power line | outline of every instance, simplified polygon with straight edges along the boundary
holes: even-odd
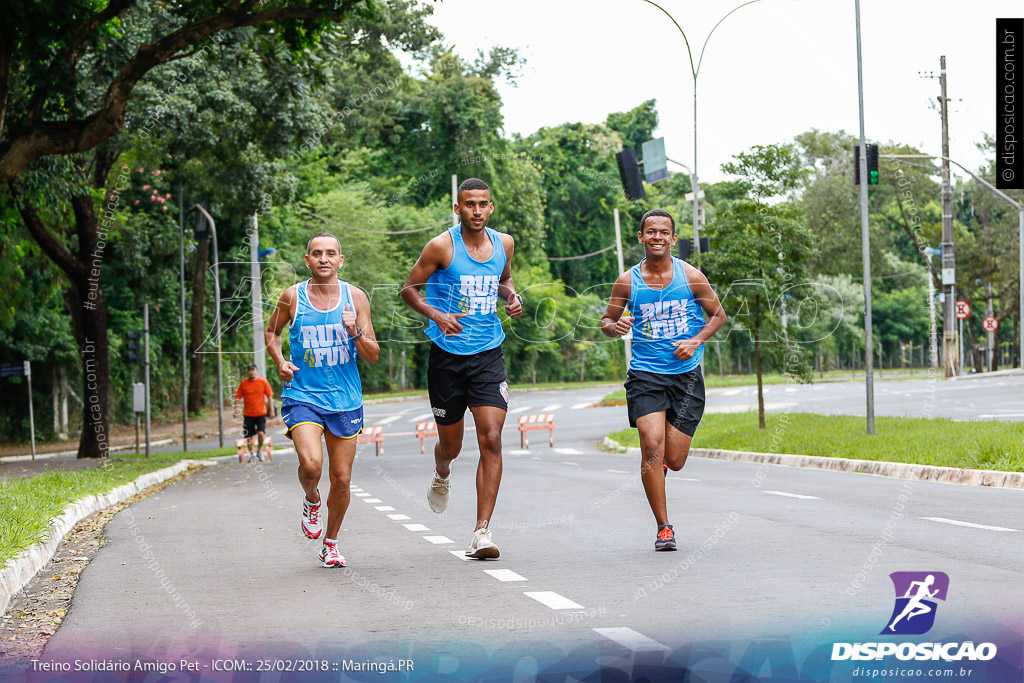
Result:
[[[448,229],[443,226],[429,226],[415,229],[399,231],[378,231],[355,227],[324,217],[300,207],[300,211],[321,220],[346,229],[380,235],[394,235],[411,234],[431,230],[435,230]]]
[[[597,251],[586,254],[576,256],[564,257],[545,257],[546,260],[553,261],[564,261],[585,259],[605,252],[615,248],[615,245],[611,245]]]

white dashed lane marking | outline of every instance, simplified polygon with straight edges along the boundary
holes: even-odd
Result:
[[[403,416],[400,415],[396,415],[379,420],[376,424],[379,426],[386,425],[398,420]]]
[[[449,550],[450,554],[451,554],[459,559],[467,562],[470,558],[466,556],[464,551],[458,550]]]
[[[485,573],[503,582],[511,582],[526,581],[527,579],[511,570],[505,569],[495,569],[493,570],[484,570]]]
[[[974,523],[938,517],[921,517],[920,519],[953,525],[986,530],[1008,532],[1019,532],[1019,530],[1010,528],[995,526],[978,524]]]
[[[413,423],[426,420],[427,419],[433,417],[433,413],[427,413],[418,415],[410,419],[409,422],[413,422]]]
[[[374,504],[372,503],[381,503],[382,501],[381,499],[377,498],[362,498],[363,502]]]
[[[549,413],[554,411],[562,407],[562,404],[551,404],[540,409],[539,413]]]
[[[626,471],[614,469],[606,469],[605,471],[607,472],[619,474],[628,474],[628,472]]]
[[[630,628],[626,627],[610,627],[608,628],[594,628],[593,630],[599,634],[608,638],[634,652],[653,651],[669,651],[669,647]]]
[[[587,401],[575,404],[570,407],[571,410],[577,410],[584,409],[592,405],[593,401]]]
[[[507,412],[507,415],[511,415],[527,411],[532,409],[532,406],[523,406]]]
[[[555,452],[564,455],[582,455],[584,452],[577,449],[571,448],[554,448]]]
[[[672,476],[668,476],[667,479],[680,481],[697,482],[702,481],[695,478],[688,478]]]
[[[583,606],[553,591],[540,591],[536,592],[524,592],[525,595],[539,602],[552,609],[584,609]]]
[[[453,540],[443,535],[437,536],[424,536],[423,538],[429,542],[433,544],[450,544],[455,542]]]
[[[429,527],[425,525],[416,523],[411,523],[402,525],[408,530],[412,532],[417,532],[430,531]]]
[[[822,500],[819,497],[797,494],[786,492],[770,490],[763,491],[765,494],[776,495],[785,497],[789,497],[798,499],[813,500]]]
[[[369,497],[373,494],[371,494],[367,492],[361,492],[356,492],[353,494],[357,497],[364,498]]]
[[[375,506],[376,511],[385,511],[383,512],[395,511],[395,508],[392,506],[385,505],[381,506]]]
[[[391,519],[397,521],[401,521],[410,520],[411,518],[407,515],[398,513],[400,514],[392,514],[386,515]]]

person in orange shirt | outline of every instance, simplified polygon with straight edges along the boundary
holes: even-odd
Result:
[[[258,371],[255,363],[249,363],[247,371],[247,378],[243,379],[234,395],[236,399],[244,398],[243,415],[244,419],[243,428],[243,436],[247,441],[249,452],[248,461],[254,457],[253,448],[253,436],[258,437],[258,447],[255,454],[256,459],[262,460],[261,454],[264,442],[266,417],[273,419],[275,415],[272,389],[266,379],[258,376]],[[239,407],[236,401],[233,417],[238,418]]]

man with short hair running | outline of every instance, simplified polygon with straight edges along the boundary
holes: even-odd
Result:
[[[652,210],[644,213],[637,239],[645,248],[646,258],[619,276],[613,286],[609,302],[601,321],[602,332],[609,337],[622,336],[633,330],[632,357],[625,384],[629,425],[638,429],[642,455],[641,476],[647,497],[658,526],[655,550],[676,551],[674,530],[668,520],[665,485],[668,470],[679,471],[685,463],[692,437],[704,412],[705,392],[700,362],[703,355],[703,343],[722,327],[726,317],[717,296],[700,270],[671,254],[677,240],[673,218],[665,210]],[[630,316],[621,316],[627,305]],[[710,316],[706,323],[701,309]]]
[[[494,208],[487,183],[473,177],[460,184],[454,209],[461,221],[426,244],[400,294],[410,307],[430,320],[426,333],[432,342],[428,364],[428,392],[438,431],[438,441],[434,448],[435,470],[428,492],[428,502],[434,513],[444,513],[448,504],[452,463],[461,451],[464,433],[464,415],[468,406],[475,420],[480,457],[476,475],[477,499],[477,522],[466,555],[476,559],[494,559],[500,554],[488,527],[494,508],[502,472],[501,436],[508,405],[508,386],[501,347],[504,336],[496,311],[498,297],[507,302],[506,312],[511,319],[522,315],[522,299],[515,291],[511,268],[515,239],[485,226]]]
[[[344,260],[339,239],[330,233],[319,233],[309,240],[304,260],[311,273],[310,279],[286,289],[270,318],[266,333],[267,346],[284,384],[281,414],[288,430],[285,435],[293,440],[299,462],[298,477],[305,494],[300,527],[304,535],[311,539],[324,538],[319,555],[324,567],[345,567],[347,562],[337,549],[337,536],[350,501],[350,483],[357,436],[363,429],[363,397],[356,356],[371,364],[377,362],[379,351],[371,323],[369,300],[363,291],[337,277]],[[321,435],[326,443],[329,459],[329,483],[326,532],[320,518],[321,499],[317,486],[322,475]],[[290,357],[286,360],[282,355],[281,331],[289,324]]]
[[[254,459],[261,460],[266,428],[266,418],[274,419],[274,411],[273,392],[266,378],[258,377],[258,366],[254,363],[249,363],[247,370],[247,377],[242,380],[234,396],[238,399],[243,399],[242,411],[243,417],[243,437],[246,441],[248,452],[247,463]],[[234,418],[238,417],[239,407],[236,403],[234,410]],[[258,439],[258,445],[254,454],[253,443]]]

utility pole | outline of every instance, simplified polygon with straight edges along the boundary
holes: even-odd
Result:
[[[986,335],[987,349],[987,371],[991,372],[995,370],[996,362],[996,356],[995,331],[987,331]],[[995,317],[993,302],[993,296],[992,285],[989,280],[986,284],[986,317]]]
[[[622,250],[621,233],[619,211],[616,207],[613,211],[615,232],[617,262],[619,274],[625,271],[624,264],[624,258]],[[626,367],[628,368],[631,360],[631,332],[623,337],[625,352]],[[629,315],[633,315],[632,310]]]
[[[942,157],[941,180],[942,220],[941,266],[943,290],[945,300],[943,309],[944,319],[943,353],[945,378],[950,378],[959,374],[956,359],[955,326],[954,322],[955,290],[955,259],[953,237],[952,193],[950,177],[948,123],[948,106],[946,60],[944,54],[940,59],[940,99],[942,130]]]
[[[458,186],[457,174],[452,174],[451,179],[452,205],[458,204],[457,190]],[[460,218],[459,214],[453,209],[453,225],[459,224]]]
[[[873,383],[873,353],[870,249],[867,160],[867,149],[865,133],[860,12],[860,0],[855,0],[859,115],[860,143],[860,203],[862,246],[862,260],[864,293],[865,357],[866,419],[866,430],[869,435],[875,434]]]
[[[180,299],[181,331],[182,386],[183,452],[188,452],[188,368],[186,330],[186,311],[184,237],[183,208],[183,192],[182,185],[179,181],[178,191],[179,205],[179,254],[180,258],[179,269]]]
[[[266,367],[263,310],[262,297],[261,270],[259,256],[258,211],[252,217],[252,234],[250,238],[250,262],[251,270],[250,275],[252,282],[251,305],[253,320],[253,339],[254,361],[257,366],[258,373],[262,377],[266,377]]]
[[[149,316],[149,304],[144,302],[144,327],[143,331],[144,343],[144,358],[145,406],[145,436],[146,440],[145,453],[146,458],[150,457],[151,426],[150,399],[150,339]]]

